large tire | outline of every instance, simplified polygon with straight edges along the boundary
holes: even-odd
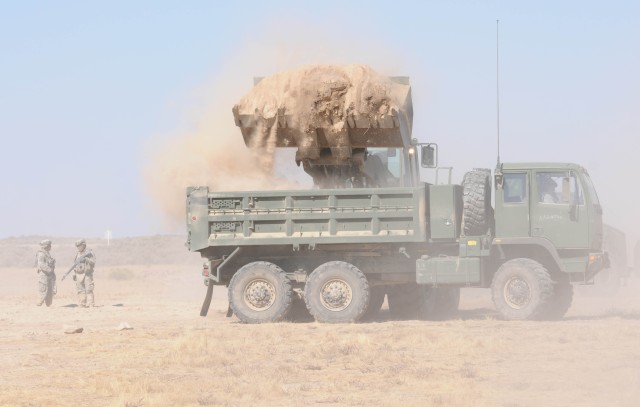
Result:
[[[305,299],[309,312],[318,322],[333,323],[349,323],[358,321],[363,316],[369,305],[370,297],[370,288],[366,276],[357,268],[351,264],[340,261],[333,261],[322,264],[311,273],[305,285]]]
[[[430,287],[413,283],[409,283],[395,286],[387,291],[387,297],[391,318],[397,320],[410,320],[414,319],[423,320],[428,319],[432,316],[435,309],[436,296],[434,290]]]
[[[379,312],[383,305],[386,294],[385,286],[371,286],[370,289],[370,297],[369,304],[366,310],[361,319],[361,320],[365,321],[369,321],[373,320],[378,316]]]
[[[230,306],[238,318],[245,323],[257,323],[274,322],[282,320],[288,313],[292,303],[293,290],[290,281],[283,270],[275,264],[260,261],[247,264],[238,270],[231,279],[228,292]]]
[[[543,265],[531,259],[525,258],[516,258],[503,263],[494,276],[491,287],[493,301],[497,310],[505,320],[524,320],[543,319],[553,296],[553,284],[549,273]]]
[[[491,187],[490,170],[484,169],[475,169],[464,175],[462,183],[463,189],[462,232],[463,236],[477,236],[486,234],[490,230],[493,219],[493,210],[491,204]]]
[[[574,292],[572,283],[566,281],[557,281],[559,282],[554,282],[553,293],[551,298],[548,304],[548,308],[544,315],[544,319],[555,320],[562,319],[571,306]]]

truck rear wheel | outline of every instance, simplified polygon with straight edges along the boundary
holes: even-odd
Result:
[[[245,323],[260,323],[280,321],[286,316],[291,306],[293,293],[291,283],[283,270],[275,264],[260,261],[247,264],[238,270],[231,279],[228,292],[230,306],[238,318]]]
[[[305,285],[305,300],[309,311],[317,321],[329,323],[348,323],[357,321],[363,316],[369,305],[370,297],[370,288],[366,276],[357,268],[351,264],[340,261],[333,261],[322,264],[311,273]]]
[[[487,233],[491,227],[493,219],[493,210],[491,206],[491,187],[490,170],[484,169],[476,169],[468,172],[464,175],[462,183],[463,189],[462,232],[464,236],[474,236],[483,235]]]
[[[409,283],[395,286],[388,291],[387,296],[390,314],[392,318],[397,320],[418,319],[422,320],[430,318],[434,311],[436,298],[434,289],[430,287],[413,283]]]
[[[503,263],[494,276],[491,287],[493,301],[498,312],[507,320],[522,320],[543,319],[553,295],[553,284],[549,273],[543,265],[531,259],[525,258],[516,258]]]

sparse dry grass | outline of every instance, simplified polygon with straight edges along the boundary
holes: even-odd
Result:
[[[73,285],[63,285],[51,309],[35,308],[31,303],[34,287],[29,269],[0,269],[7,281],[15,281],[14,290],[0,297],[0,406],[288,406],[309,405],[332,406],[601,406],[637,406],[640,399],[640,325],[638,301],[622,300],[600,304],[577,301],[576,310],[560,322],[507,322],[498,320],[490,313],[465,312],[467,319],[441,322],[395,321],[340,325],[309,323],[285,323],[262,325],[245,325],[224,317],[226,292],[217,288],[209,318],[197,316],[204,291],[196,268],[173,266],[122,266],[135,276],[128,280],[108,279],[109,267],[96,276],[96,298],[101,307],[88,310],[63,306],[74,302]],[[60,326],[67,323],[85,327],[83,335],[64,335]],[[485,306],[481,298],[467,297],[463,306],[474,309]],[[117,332],[116,325],[127,320],[135,330]]]
[[[106,275],[108,279],[117,280],[129,280],[134,279],[135,275],[130,269],[122,267],[123,268],[114,268],[109,271]]]

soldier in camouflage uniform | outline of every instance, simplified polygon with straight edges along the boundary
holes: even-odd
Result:
[[[49,307],[52,303],[52,299],[56,292],[55,259],[51,256],[50,251],[52,242],[49,240],[42,240],[40,243],[40,248],[37,253],[36,257],[36,261],[39,284],[39,299],[36,305],[41,306],[44,302]]]
[[[73,278],[76,284],[79,306],[84,307],[94,307],[94,284],[93,275],[96,258],[92,251],[87,249],[85,239],[81,239],[75,242],[78,252],[74,258],[74,263],[78,261],[79,257],[86,255],[76,266],[74,270],[75,274]]]

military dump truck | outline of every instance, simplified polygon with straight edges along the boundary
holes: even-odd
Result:
[[[386,296],[390,314],[394,318],[438,319],[452,316],[458,309],[461,287],[490,287],[497,312],[507,320],[560,319],[572,305],[573,283],[589,282],[608,263],[602,248],[602,211],[593,183],[583,166],[565,163],[499,163],[495,170],[477,169],[467,172],[460,185],[451,183],[451,169],[437,168],[438,148],[435,143],[421,143],[412,137],[412,103],[408,78],[392,78],[397,104],[363,113],[355,107],[339,117],[323,116],[311,130],[286,108],[271,109],[269,118],[261,114],[267,109],[234,107],[234,117],[248,147],[256,144],[254,139],[264,133],[278,147],[297,147],[296,161],[314,179],[315,189],[226,192],[212,191],[203,185],[186,188],[187,247],[205,258],[203,272],[207,291],[201,314],[207,314],[214,285],[228,286],[229,315],[234,314],[244,323],[259,323],[283,320],[298,307],[304,307],[317,321],[331,323],[354,322],[372,317],[380,310]],[[436,172],[433,185],[420,180],[420,167]],[[332,90],[321,95],[338,93],[345,87],[332,81]]]

